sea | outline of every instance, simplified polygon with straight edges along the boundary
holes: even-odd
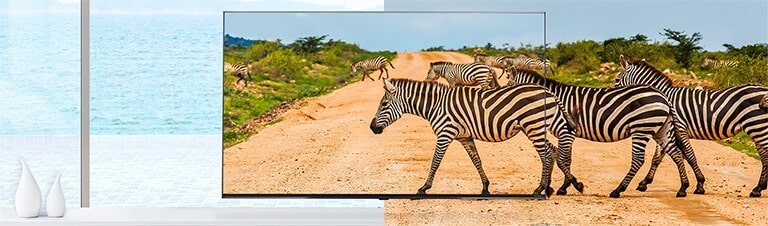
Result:
[[[191,15],[92,15],[91,20],[91,35],[90,124],[91,134],[97,135],[206,134],[220,134],[222,111],[222,80],[221,71],[222,53],[221,16]],[[0,71],[0,134],[25,135],[65,135],[80,134],[80,20],[78,14],[64,13],[41,15],[33,13],[5,17],[0,23]]]

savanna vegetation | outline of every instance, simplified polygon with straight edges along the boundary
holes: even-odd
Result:
[[[354,80],[359,79],[359,74],[351,79],[349,75],[351,63],[381,55],[391,60],[397,53],[388,51],[373,52],[362,49],[357,45],[339,40],[328,39],[327,35],[300,38],[291,43],[286,44],[279,40],[255,40],[251,46],[244,46],[240,44],[225,46],[224,55],[224,64],[245,63],[251,65],[250,69],[252,80],[248,80],[248,87],[244,86],[244,82],[236,83],[238,77],[226,71],[224,75],[224,131],[223,138],[225,148],[247,139],[254,131],[251,127],[254,121],[270,110],[282,104],[308,97],[323,95],[347,84],[350,79]]]

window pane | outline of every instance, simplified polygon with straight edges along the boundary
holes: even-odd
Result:
[[[222,147],[221,143],[222,107],[222,10],[349,10],[336,4],[326,5],[270,0],[257,2],[231,1],[201,1],[192,0],[172,1],[145,1],[135,5],[133,0],[91,0],[91,143],[91,207],[178,207],[243,206],[364,206],[367,201],[341,200],[255,200],[221,199],[221,169]],[[374,0],[356,7],[376,6],[380,10],[384,2]],[[381,207],[381,202],[376,199],[375,204]]]
[[[62,173],[61,184],[68,207],[80,207],[80,27],[80,1],[37,0],[39,1],[11,0],[0,3],[0,57],[0,112],[0,172],[5,172],[0,174],[0,207],[13,207],[21,169],[19,159],[24,159],[33,174],[40,189],[43,200],[42,204],[44,210],[45,198],[57,174]]]

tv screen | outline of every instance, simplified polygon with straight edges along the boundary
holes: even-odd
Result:
[[[430,172],[438,140],[428,118],[407,113],[381,131],[373,122],[388,86],[397,81],[420,82],[426,81],[432,65],[444,64],[472,66],[478,56],[492,58],[503,56],[545,59],[545,17],[543,13],[485,12],[225,12],[223,35],[223,197],[424,198],[437,197],[514,197],[537,198],[542,196],[530,194],[539,186],[542,168],[529,162],[540,162],[540,157],[525,134],[519,134],[503,142],[475,141],[476,149],[489,182],[488,191],[491,195],[483,194],[483,184],[473,161],[461,142],[454,141],[449,144],[434,177],[431,188],[420,194]],[[490,83],[506,84],[507,78],[503,69],[491,66],[488,72],[494,79],[467,85],[482,89]],[[447,78],[437,78],[437,83],[449,85]],[[450,77],[451,69],[445,69],[443,77]]]

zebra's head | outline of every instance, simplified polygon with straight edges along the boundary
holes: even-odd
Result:
[[[354,76],[354,75],[357,71],[358,67],[359,69],[358,63],[355,63],[350,66],[350,71],[349,75],[350,77]]]
[[[622,54],[619,57],[620,64],[624,69],[616,76],[614,84],[615,87],[627,86],[628,85],[637,84],[633,80],[634,75],[638,69],[637,65],[632,63]]]
[[[383,79],[385,92],[381,100],[376,113],[374,117],[371,122],[370,127],[371,131],[375,134],[381,134],[383,130],[401,117],[403,112],[402,109],[402,101],[397,88],[387,79]]]
[[[444,65],[452,64],[449,62],[439,61],[437,62],[432,62],[431,61],[429,70],[427,74],[426,81],[435,81],[439,79],[440,75],[439,71],[443,68],[446,66]]]

